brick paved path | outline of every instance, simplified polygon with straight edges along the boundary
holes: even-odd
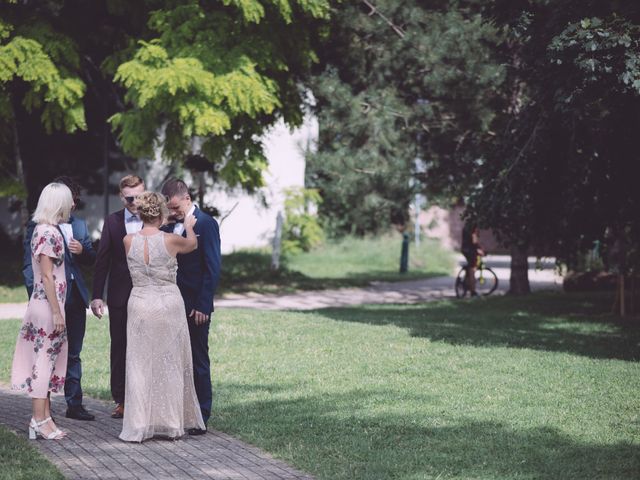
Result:
[[[47,441],[40,439],[32,443],[69,479],[136,479],[153,480],[176,479],[239,479],[243,480],[300,479],[312,479],[312,477],[296,470],[257,449],[220,432],[212,431],[202,436],[187,436],[177,441],[151,439],[141,444],[126,443],[117,438],[123,421],[110,418],[111,405],[106,402],[85,398],[85,406],[96,415],[96,420],[90,422],[65,419],[64,414],[66,407],[63,397],[57,396],[52,399],[53,414],[60,428],[68,432],[70,436],[60,441]],[[31,413],[30,402],[24,394],[10,391],[6,386],[0,386],[0,422],[18,435],[26,437]]]

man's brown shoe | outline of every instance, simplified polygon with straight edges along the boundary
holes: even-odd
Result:
[[[111,415],[112,418],[119,419],[123,418],[124,414],[124,404],[120,403],[118,403],[113,411]]]

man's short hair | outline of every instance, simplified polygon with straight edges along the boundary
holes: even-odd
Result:
[[[162,187],[161,192],[168,200],[175,196],[179,196],[190,195],[189,190],[185,182],[180,179],[175,178],[171,178],[164,183]]]
[[[145,183],[142,178],[136,175],[127,175],[120,180],[119,187],[121,192],[125,188],[132,188]]]

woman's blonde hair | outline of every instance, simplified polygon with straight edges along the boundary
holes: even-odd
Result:
[[[55,182],[47,185],[41,192],[36,209],[32,217],[33,221],[37,224],[50,224],[55,225],[59,223],[68,221],[73,204],[73,199],[71,190],[64,184]]]
[[[165,219],[169,214],[164,195],[154,192],[145,192],[135,197],[134,203],[142,221],[149,224],[158,218]]]

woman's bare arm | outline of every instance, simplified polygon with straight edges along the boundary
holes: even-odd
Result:
[[[196,222],[195,216],[191,215],[184,219],[184,223],[186,234],[186,238],[175,234],[170,234],[166,236],[167,242],[167,249],[171,255],[190,253],[197,248],[197,238],[193,228]]]
[[[53,315],[54,331],[56,333],[61,333],[65,327],[65,319],[57,299],[56,293],[55,282],[53,274],[54,263],[52,258],[44,254],[40,254],[39,259],[43,281],[44,290]]]

